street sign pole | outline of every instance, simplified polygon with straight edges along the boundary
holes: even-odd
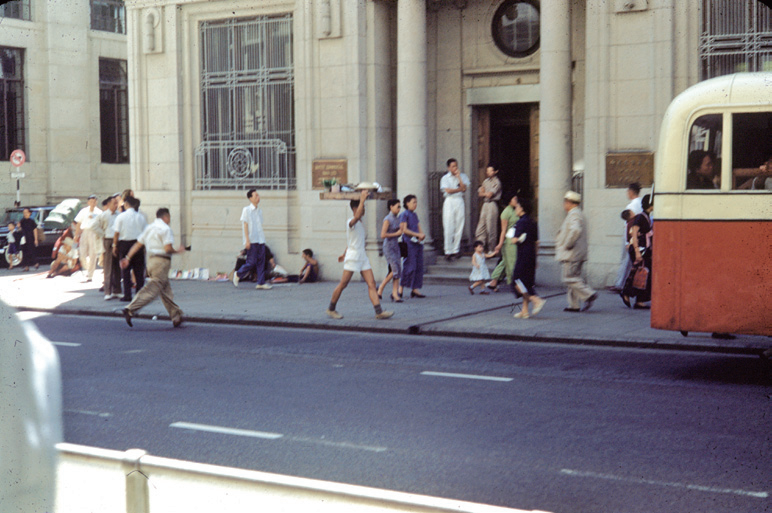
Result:
[[[11,173],[11,177],[16,179],[16,200],[17,206],[21,206],[20,197],[20,179],[25,177],[25,173],[20,169],[26,160],[26,156],[23,150],[17,149],[10,154],[10,163],[17,169]]]

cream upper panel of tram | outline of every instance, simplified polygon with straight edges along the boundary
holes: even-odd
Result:
[[[724,151],[721,174],[722,189],[726,191],[733,190],[731,159],[731,126],[730,119],[731,114],[772,112],[772,73],[742,73],[714,78],[698,83],[683,92],[672,101],[666,112],[661,127],[658,149],[655,159],[655,192],[681,192],[702,194],[703,191],[686,190],[686,179],[691,127],[694,122],[701,117],[711,115],[719,115],[725,118],[722,141]]]
[[[740,193],[717,191],[703,191],[687,194],[672,194],[655,192],[654,210],[653,217],[655,223],[661,220],[695,220],[718,221],[769,221],[772,229],[772,195],[763,191],[752,191]]]

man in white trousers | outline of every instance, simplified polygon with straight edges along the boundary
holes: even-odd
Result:
[[[463,233],[465,218],[465,210],[464,193],[471,182],[466,174],[460,172],[456,158],[452,158],[447,161],[448,172],[441,178],[440,187],[444,197],[443,214],[444,250],[446,260],[451,260],[459,257],[461,239]]]
[[[77,224],[75,239],[79,244],[79,249],[81,268],[86,274],[86,282],[92,281],[96,267],[98,258],[103,246],[102,241],[104,234],[97,221],[102,211],[96,207],[97,201],[97,196],[92,194],[87,201],[87,206],[82,209],[76,216],[74,220]]]

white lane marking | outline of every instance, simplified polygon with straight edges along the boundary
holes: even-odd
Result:
[[[333,442],[325,440],[296,437],[287,437],[287,440],[298,442],[309,443],[331,447],[350,449],[362,450],[379,453],[389,450],[385,447],[360,445],[343,442]]]
[[[55,341],[50,342],[54,345],[58,346],[75,347],[79,347],[82,345],[79,343],[75,343],[56,341]]]
[[[429,376],[442,377],[446,377],[467,379],[484,380],[502,382],[508,382],[513,381],[513,378],[477,375],[465,374],[449,373],[429,371],[422,371],[421,375]]]
[[[111,417],[113,414],[104,412],[99,412],[84,410],[64,410],[65,413],[70,413],[101,417],[104,418]]]
[[[170,427],[223,434],[259,438],[268,439],[275,439],[282,438],[284,435],[276,433],[272,433],[248,430],[223,427],[183,422],[175,422],[169,425]]]
[[[131,354],[142,353],[146,351],[144,350],[139,349],[137,350],[129,350],[121,352],[124,354]]]
[[[732,494],[757,498],[766,498],[770,495],[766,492],[759,492],[734,489],[720,488],[682,483],[660,481],[645,479],[630,478],[606,474],[566,469],[562,469],[559,473],[576,477],[585,477],[602,479],[622,482],[679,488],[697,491],[715,493]]]

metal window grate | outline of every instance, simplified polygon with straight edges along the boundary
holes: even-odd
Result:
[[[24,108],[24,76],[23,71],[24,53],[23,49],[0,47],[0,160],[7,161],[12,151],[16,149],[27,151],[26,144],[26,133]]]
[[[0,17],[13,18],[27,21],[31,21],[30,8],[30,0],[16,0],[0,5]]]
[[[91,0],[91,29],[116,33],[121,34],[126,34],[126,27],[125,8],[124,1],[120,0]]]
[[[237,19],[203,22],[200,27],[202,53],[201,92],[202,141],[196,151],[196,189],[239,189],[254,188],[287,190],[296,188],[295,165],[294,95],[294,80],[292,54],[292,15],[283,15],[243,19]]]
[[[772,71],[772,10],[757,0],[703,0],[703,11],[699,50],[701,62],[701,79],[705,79],[737,72],[752,71]]]

